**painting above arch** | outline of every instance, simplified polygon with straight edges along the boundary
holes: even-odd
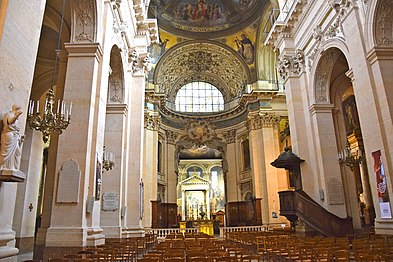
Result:
[[[182,36],[191,37],[199,37],[203,34],[210,33],[216,37],[227,35],[240,30],[256,20],[259,15],[268,1],[266,0],[152,0],[149,9],[149,15],[158,19],[160,23],[160,27],[171,32]]]

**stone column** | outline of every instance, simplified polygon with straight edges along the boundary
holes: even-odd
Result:
[[[10,110],[13,104],[21,105],[23,113],[19,118],[19,126],[22,133],[25,128],[26,118],[28,110],[28,102],[32,85],[42,22],[45,9],[45,5],[46,1],[40,0],[34,2],[26,0],[19,1],[2,1],[0,20],[1,41],[0,53],[2,68],[0,71],[0,83],[2,87],[0,90],[0,119],[2,119],[5,112]],[[17,194],[17,184],[9,182],[0,182],[0,260],[13,261],[18,261],[16,256],[18,250],[15,246],[15,233],[12,228]],[[24,8],[30,12],[21,12],[21,7]]]
[[[158,136],[159,120],[159,116],[158,112],[153,112],[145,111],[145,124],[144,157],[144,167],[143,178],[145,185],[145,197],[144,201],[145,209],[145,215],[143,221],[143,226],[148,228],[151,227],[152,218],[152,214],[151,201],[157,201],[157,187],[158,179],[157,175],[158,171],[157,167],[158,161]]]
[[[13,226],[17,233],[17,244],[20,249],[20,253],[32,252],[34,248],[34,238],[36,218],[39,212],[36,209],[41,208],[38,204],[38,199],[39,189],[43,195],[44,189],[40,189],[40,179],[45,180],[47,177],[40,177],[45,174],[47,170],[42,170],[43,150],[46,147],[42,140],[42,132],[33,131],[30,127],[26,127],[25,135],[25,139],[21,162],[21,170],[27,174],[27,180],[22,184],[18,184],[18,195]],[[63,99],[65,79],[68,59],[66,50],[57,50],[57,54],[59,60],[57,80],[55,88],[56,101]],[[50,145],[52,148],[51,152],[53,152],[53,147],[57,147],[58,134],[52,134]],[[42,95],[41,99],[32,95],[33,100],[37,99],[44,103],[45,95]],[[29,208],[29,213],[25,213],[27,205],[28,206],[33,208]],[[51,166],[55,169],[55,164]]]
[[[313,145],[309,138],[314,136],[312,130],[309,109],[308,84],[308,80],[304,71],[304,64],[303,55],[300,50],[296,52],[293,48],[293,44],[291,39],[284,39],[283,42],[285,47],[282,51],[282,55],[279,61],[279,74],[284,80],[286,96],[286,101],[288,109],[288,117],[290,125],[290,129],[292,146],[292,151],[301,158],[305,160],[301,165],[302,182],[303,190],[309,195],[315,199],[319,199],[319,192],[315,189],[319,188],[318,181],[315,176],[316,170],[313,170],[313,163],[315,163],[315,153]]]
[[[176,172],[177,160],[175,154],[176,149],[175,148],[175,144],[177,136],[178,136],[177,133],[171,131],[167,131],[166,133],[167,141],[167,153],[166,155],[168,160],[166,164],[167,174],[166,172],[167,182],[166,193],[167,197],[166,202],[169,203],[176,203],[177,199],[177,176]]]
[[[142,236],[144,233],[142,225],[142,216],[140,204],[144,202],[140,200],[141,195],[140,184],[142,177],[143,168],[144,130],[144,102],[145,76],[143,72],[134,72],[132,79],[132,86],[130,91],[129,110],[130,112],[128,122],[129,134],[128,149],[129,156],[127,186],[128,189],[127,194],[127,206],[126,231],[127,236]],[[148,207],[143,208],[151,208],[150,203]]]
[[[258,115],[254,116],[249,116],[250,129],[249,134],[250,152],[253,187],[254,191],[254,197],[261,199],[262,217],[262,224],[269,224],[269,205],[268,186],[266,174],[265,153],[264,138],[264,134],[262,128],[264,120]]]
[[[124,182],[126,157],[127,153],[126,150],[127,146],[126,141],[126,126],[128,114],[127,105],[123,104],[112,104],[107,104],[106,109],[105,134],[104,144],[107,152],[112,152],[115,158],[115,165],[112,170],[106,171],[104,170],[102,178],[102,190],[103,194],[112,193],[118,194],[118,208],[115,210],[111,209],[107,210],[104,207],[105,197],[103,197],[102,204],[104,205],[101,210],[101,218],[100,222],[106,238],[122,238],[122,208],[124,208]]]
[[[260,159],[260,161],[264,162],[264,172],[266,175],[267,190],[268,200],[268,210],[262,210],[262,218],[269,217],[269,222],[272,223],[284,222],[287,220],[283,217],[279,216],[277,219],[272,217],[272,212],[276,212],[278,215],[280,209],[278,192],[283,189],[282,185],[285,184],[286,185],[285,190],[288,189],[287,183],[288,179],[285,170],[273,167],[270,163],[274,161],[280,153],[278,133],[278,124],[280,119],[281,118],[273,114],[266,114],[262,116],[263,120],[262,132],[263,134],[263,151],[264,159]],[[262,200],[262,207],[264,205]]]
[[[209,190],[206,190],[204,194],[205,194],[205,198],[206,212],[206,219],[210,219],[210,201]]]
[[[101,46],[96,43],[71,43],[65,45],[69,54],[64,95],[64,100],[73,102],[73,111],[71,123],[58,139],[58,147],[56,157],[56,170],[49,170],[47,175],[50,181],[46,189],[53,192],[52,199],[47,200],[45,204],[49,206],[45,214],[47,218],[43,219],[44,224],[38,244],[45,246],[44,257],[53,255],[58,256],[59,248],[80,248],[89,245],[98,245],[104,243],[104,236],[99,225],[100,217],[100,204],[99,199],[100,193],[96,187],[100,174],[97,163],[102,163],[102,144],[96,143],[103,138],[104,128],[102,124],[105,110],[100,110],[101,91],[98,83],[100,62],[102,55]],[[73,169],[73,175],[79,176],[79,183],[77,179],[73,184],[60,184],[59,174],[63,167],[63,164],[71,159],[77,163],[77,170]],[[79,194],[71,193],[67,194],[68,190],[79,192]],[[50,227],[45,231],[45,225]]]
[[[372,155],[373,152],[380,150],[386,176],[391,206],[392,207],[393,198],[392,177],[393,163],[392,159],[393,153],[393,138],[391,134],[393,127],[392,115],[393,101],[393,93],[391,88],[393,81],[391,70],[393,63],[393,40],[390,34],[380,26],[386,22],[391,24],[386,16],[386,10],[392,7],[392,1],[378,1],[372,5],[376,5],[375,14],[375,21],[381,21],[381,23],[374,23],[373,29],[370,29],[375,37],[374,42],[364,38],[364,26],[361,22],[360,17],[360,11],[357,6],[347,8],[343,7],[346,15],[342,22],[342,26],[345,37],[345,41],[350,51],[350,56],[348,56],[348,63],[353,71],[353,85],[362,133],[365,151],[365,155],[376,214],[375,232],[383,234],[393,234],[393,226],[392,219],[380,219],[380,213],[379,202],[375,175],[373,167],[374,161]],[[370,46],[371,50],[367,50],[368,45],[358,45],[365,42],[374,43],[374,46]]]
[[[185,222],[186,218],[186,197],[185,190],[182,190],[182,218]]]
[[[42,169],[43,152],[44,144],[42,140],[41,132],[34,131],[28,127],[25,132],[25,137],[28,137],[24,143],[21,161],[21,165],[20,170],[26,174],[27,174],[26,179],[23,183],[18,183],[18,187],[13,224],[13,228],[16,233],[16,244],[21,254],[26,253],[33,252],[34,246],[34,237],[37,212],[38,206],[37,206],[40,182],[43,170]]]
[[[331,212],[341,217],[346,217],[347,213],[345,205],[344,186],[356,186],[352,176],[347,178],[350,181],[343,181],[341,177],[341,173],[337,158],[337,154],[338,150],[337,146],[336,135],[334,128],[332,110],[335,105],[329,104],[313,104],[310,109],[314,127],[315,139],[314,139],[317,151],[321,153],[317,155],[317,173],[321,182],[321,189],[325,191],[325,201],[321,203]],[[347,199],[351,202],[351,206],[357,206],[357,200],[356,195],[349,195]],[[359,226],[359,215],[353,217],[355,225]],[[351,192],[357,193],[353,187],[353,190],[349,190],[348,194]]]
[[[228,164],[228,168],[227,172],[223,174],[225,178],[225,188],[226,202],[232,202],[239,201],[238,196],[239,194],[237,178],[238,178],[238,169],[237,162],[238,164],[236,153],[236,130],[230,130],[223,133],[224,138],[227,145],[227,150],[225,156]],[[225,172],[225,170],[222,171]]]

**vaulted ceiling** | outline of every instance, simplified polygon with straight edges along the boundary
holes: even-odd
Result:
[[[260,19],[270,3],[270,0],[151,0],[149,10],[149,16],[157,18],[160,31],[160,44],[151,48],[151,53],[155,66],[154,73],[149,78],[160,87],[160,91],[166,94],[166,98],[170,101],[174,101],[177,91],[185,84],[196,81],[202,81],[210,83],[217,87],[222,93],[226,103],[240,96],[245,83],[250,83],[256,80],[255,60],[257,35],[259,31]]]
[[[163,29],[177,35],[193,38],[197,38],[220,37],[235,33],[254,22],[261,14],[265,5],[268,0],[152,0],[150,6],[150,14],[156,17],[159,21],[159,26]]]

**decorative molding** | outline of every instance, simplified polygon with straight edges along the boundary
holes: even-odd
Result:
[[[209,122],[201,120],[203,121],[193,121],[186,126],[185,129],[187,132],[185,139],[198,146],[200,146],[204,145],[208,142],[213,141],[217,136],[215,130]]]
[[[224,141],[228,144],[235,143],[236,139],[236,130],[234,129],[232,130],[228,130],[230,131],[223,132]]]
[[[328,28],[325,34],[326,38],[331,38],[335,37],[340,34],[344,35],[343,34],[342,24],[343,18],[348,12],[351,6],[353,6],[353,0],[329,0],[329,3],[331,7],[335,10],[337,15],[334,21]]]
[[[319,62],[317,69],[315,73],[315,99],[316,103],[329,103],[329,97],[328,95],[331,75],[334,64],[339,56],[338,51],[333,51],[331,50],[325,53],[324,53]]]
[[[255,130],[263,128],[273,127],[278,125],[281,117],[273,113],[265,113],[263,114],[259,114],[255,116],[249,116],[248,123],[249,130]]]
[[[176,144],[177,136],[178,138],[178,133],[177,133],[173,131],[167,130],[165,131],[167,142],[170,144]]]
[[[176,94],[181,87],[188,83],[196,81],[203,81],[211,83],[219,89],[224,96],[224,100],[229,101],[240,96],[245,83],[249,82],[250,76],[249,69],[238,54],[226,47],[205,40],[190,43],[186,43],[166,53],[160,60],[155,69],[154,81],[159,85],[160,93],[168,93],[168,99],[174,101],[175,97],[169,95],[170,94]]]
[[[285,80],[289,77],[292,76],[299,76],[303,70],[304,68],[304,55],[303,51],[299,50],[296,50],[294,55],[292,56],[284,56],[280,59],[278,61],[278,71],[281,77]]]
[[[147,73],[152,69],[151,60],[148,53],[142,55],[140,54],[135,50],[133,50],[129,55],[128,61],[131,67],[133,74],[140,73],[142,73],[146,75],[147,78]]]
[[[72,6],[74,7],[73,32],[72,42],[94,42],[95,34],[95,12],[96,14],[94,0],[80,0]]]
[[[123,103],[124,101],[124,90],[123,67],[122,58],[120,52],[120,51],[117,47],[113,47],[111,51],[110,66],[111,71],[109,76],[108,87],[109,90],[108,95],[108,103]]]
[[[382,0],[379,1],[376,13],[376,17],[374,26],[374,30],[376,39],[376,45],[380,47],[393,47],[393,22],[392,18],[393,12],[393,2],[390,0]]]
[[[378,48],[374,48],[368,53],[366,57],[370,64],[371,65],[380,60],[393,60],[393,49],[392,47],[388,48],[384,47],[376,47]]]
[[[160,126],[160,116],[158,115],[150,114],[149,112],[145,112],[144,119],[144,128],[146,128],[148,130],[154,131],[158,131],[158,130]]]

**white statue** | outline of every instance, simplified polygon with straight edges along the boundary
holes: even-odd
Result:
[[[5,113],[3,120],[3,128],[1,133],[0,148],[0,169],[15,170],[19,170],[19,164],[21,152],[21,147],[23,140],[23,136],[20,135],[20,130],[17,124],[18,117],[23,113],[20,107],[16,105],[12,105],[12,111]]]

